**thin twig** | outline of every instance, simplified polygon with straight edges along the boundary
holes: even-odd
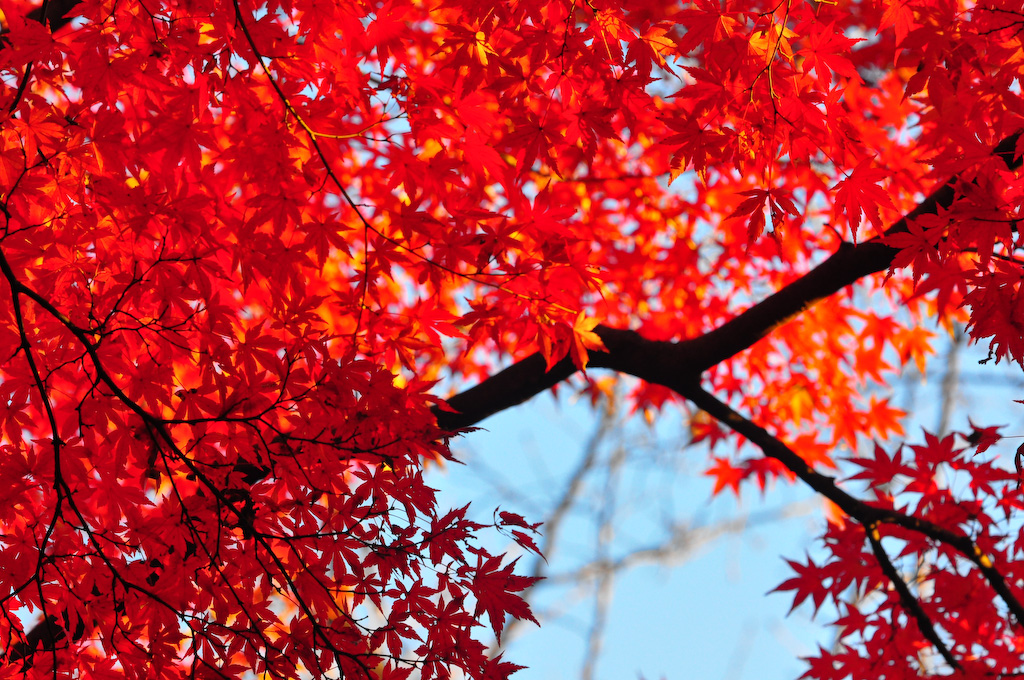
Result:
[[[881,544],[877,524],[866,528],[866,534],[880,568],[890,581],[898,594],[902,605],[914,618],[919,630],[935,647],[946,662],[952,667],[958,670],[964,670],[938,634],[931,620],[916,597],[912,594],[906,583],[898,573]]]

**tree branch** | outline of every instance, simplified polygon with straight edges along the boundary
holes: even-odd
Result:
[[[834,480],[811,469],[804,460],[779,440],[700,388],[700,376],[708,369],[746,349],[810,305],[871,274],[889,268],[897,252],[877,237],[860,244],[844,243],[821,265],[707,334],[677,342],[647,340],[634,331],[601,327],[595,329],[607,348],[607,352],[592,352],[590,366],[625,373],[676,391],[760,447],[765,454],[782,462],[806,483],[864,525],[870,534],[879,523],[892,523],[923,534],[959,550],[978,567],[1018,621],[1024,623],[1024,610],[1003,577],[969,537],[919,519],[868,505],[838,488]],[[568,358],[562,359],[549,372],[541,355],[534,354],[447,401],[458,413],[435,411],[440,427],[453,433],[476,424],[487,417],[518,404],[570,377],[577,369]],[[51,649],[65,634],[56,620],[49,616],[10,650],[8,660],[29,657],[36,648]],[[952,206],[959,177],[952,177],[888,230],[885,235],[906,231],[911,220]],[[69,15],[81,0],[45,0],[41,6],[29,13],[28,18],[47,24],[53,32],[72,21]],[[1006,138],[991,152],[1012,169],[1020,167],[1021,159],[1014,156],[1020,132]],[[942,654],[942,642],[936,637],[932,640]],[[883,552],[878,558],[884,569],[887,559]]]
[[[40,6],[28,13],[27,17],[32,20],[48,24],[52,33],[59,29],[68,24],[76,16],[69,16],[70,11],[82,1],[80,0],[45,0]]]
[[[448,399],[448,404],[456,413],[434,409],[441,429],[453,432],[474,425],[489,416],[519,404],[550,388],[574,374],[577,370],[569,357],[564,358],[553,366],[550,371],[545,371],[546,361],[539,353],[535,353],[463,392]],[[607,352],[591,351],[589,367],[610,369],[638,377],[652,383],[682,386],[696,383],[700,375],[686,350],[685,344],[650,340],[644,338],[634,331],[599,326],[595,330],[607,348]]]
[[[942,640],[921,604],[913,594],[906,583],[897,571],[881,544],[880,538],[875,529],[867,530],[867,536],[878,564],[893,585],[899,596],[902,605],[914,618],[920,631],[934,646],[949,666],[959,671],[964,671],[962,667]]]
[[[994,590],[1007,606],[1019,626],[1024,626],[1024,606],[1012,591],[1004,578],[992,561],[969,536],[961,532],[944,528],[929,521],[884,508],[873,506],[852,496],[837,486],[834,479],[815,471],[797,454],[783,442],[758,425],[747,419],[709,393],[698,387],[685,396],[695,404],[760,448],[765,455],[779,461],[814,490],[840,507],[846,514],[860,523],[870,535],[882,524],[891,524],[922,534],[959,552],[976,566]],[[922,633],[931,640],[929,633],[922,629]],[[917,612],[911,609],[915,617]]]
[[[883,237],[907,231],[909,222],[924,215],[933,215],[952,205],[956,198],[955,187],[960,178],[955,175],[933,192],[912,211],[895,223],[883,234],[860,244],[843,242],[833,255],[806,274],[717,328],[699,337],[678,341],[655,341],[644,339],[638,332],[598,326],[595,330],[607,348],[607,352],[591,351],[589,367],[605,368],[628,374],[683,394],[690,386],[697,385],[703,372],[751,346],[774,329],[817,302],[866,276],[887,270],[898,251],[884,244]],[[473,425],[494,414],[519,404],[565,380],[578,370],[567,356],[545,372],[546,362],[538,352],[520,361],[469,389],[448,399],[448,403],[457,413],[435,410],[440,428],[453,432]],[[1022,159],[1014,155],[1020,131],[1001,141],[991,152],[1010,169],[1020,168]]]
[[[1024,625],[1024,608],[988,555],[966,534],[947,529],[922,519],[867,504],[839,488],[833,478],[817,472],[784,443],[700,387],[701,373],[746,349],[807,307],[868,275],[888,269],[898,251],[884,244],[885,236],[907,231],[909,223],[920,216],[936,214],[954,204],[959,177],[953,176],[883,234],[861,244],[844,243],[822,264],[721,326],[697,338],[676,342],[646,340],[633,331],[599,327],[595,329],[608,351],[591,353],[589,366],[615,370],[673,390],[759,447],[766,456],[776,459],[812,488],[865,527],[878,563],[895,587],[906,610],[914,617],[921,632],[952,668],[961,668],[916,599],[899,576],[876,536],[880,524],[895,524],[952,547],[971,561],[1006,605],[1018,625]],[[571,376],[577,369],[567,357],[545,372],[546,361],[536,353],[447,401],[458,413],[435,411],[440,427],[453,432],[471,426],[493,414],[520,403]],[[1004,139],[992,151],[1010,170],[1021,166],[1021,158],[1014,156],[1021,131]]]

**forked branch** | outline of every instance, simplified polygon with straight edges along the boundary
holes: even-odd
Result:
[[[679,341],[656,341],[645,339],[638,332],[599,326],[595,329],[607,348],[607,352],[591,351],[589,367],[607,368],[667,387],[682,395],[689,386],[698,384],[703,372],[747,349],[774,329],[821,300],[869,275],[887,270],[898,251],[883,242],[886,236],[907,231],[909,223],[923,215],[933,215],[951,206],[956,198],[955,187],[960,178],[953,176],[881,235],[859,244],[845,242],[826,260],[801,277],[717,328],[700,336]],[[436,410],[439,426],[453,432],[476,424],[489,416],[519,404],[568,378],[578,370],[567,356],[546,372],[544,358],[538,352],[520,361],[469,389],[448,399],[448,403],[457,413]],[[1016,146],[1022,132],[1018,132],[1002,140],[991,152],[1011,170],[1021,167],[1021,157],[1016,156]]]
[[[933,215],[955,203],[958,177],[952,177],[882,235],[860,244],[845,243],[821,265],[721,326],[701,336],[677,342],[644,340],[637,332],[601,327],[596,329],[608,351],[590,353],[590,366],[615,370],[673,390],[759,447],[766,456],[776,459],[819,494],[828,499],[865,527],[878,563],[893,584],[905,609],[912,615],[922,633],[952,668],[961,668],[917,600],[893,568],[876,534],[881,524],[893,524],[924,535],[961,553],[977,567],[1020,625],[1024,620],[1024,608],[998,569],[971,538],[962,532],[949,530],[919,518],[867,504],[836,486],[835,479],[813,470],[802,457],[777,438],[700,387],[702,372],[746,349],[807,307],[868,275],[888,269],[898,251],[884,243],[885,236],[906,231],[910,222],[924,215]],[[568,356],[546,372],[544,358],[536,353],[448,400],[455,413],[434,409],[441,427],[453,432],[476,424],[488,416],[518,404],[571,376],[577,370]],[[1021,131],[1004,139],[991,152],[1011,170],[1021,166],[1021,158],[1015,155]]]

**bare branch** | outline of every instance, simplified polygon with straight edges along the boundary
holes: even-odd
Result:
[[[604,572],[620,573],[629,569],[646,565],[679,563],[692,558],[700,551],[724,536],[741,534],[751,528],[809,514],[815,509],[820,507],[820,502],[802,501],[762,512],[749,514],[709,524],[680,523],[671,527],[669,536],[661,543],[635,549],[613,559],[593,560],[569,572],[552,574],[544,581],[535,586],[555,585],[596,579]]]

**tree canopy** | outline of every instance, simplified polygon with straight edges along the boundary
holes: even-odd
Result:
[[[992,454],[1001,433],[991,422],[904,448],[900,411],[872,392],[911,362],[924,369],[933,336],[923,321],[965,321],[994,361],[1024,362],[1022,201],[1024,10],[1008,0],[811,1],[419,0],[316,2],[312,0],[12,0],[4,4],[0,76],[0,544],[0,677],[188,677],[503,678],[518,666],[487,653],[482,637],[532,613],[519,595],[532,581],[482,545],[492,531],[535,551],[536,523],[503,511],[487,526],[437,504],[421,473],[483,419],[564,382],[594,399],[609,388],[599,368],[635,377],[631,406],[652,419],[666,407],[686,409],[694,443],[706,442],[716,492],[760,486],[779,476],[807,484],[833,505],[823,561],[797,560],[781,590],[838,612],[839,645],[809,658],[808,678],[1006,677],[1024,669],[1024,544],[1020,532],[1021,475]],[[852,479],[835,478],[843,452],[873,439],[874,455],[852,459]]]

